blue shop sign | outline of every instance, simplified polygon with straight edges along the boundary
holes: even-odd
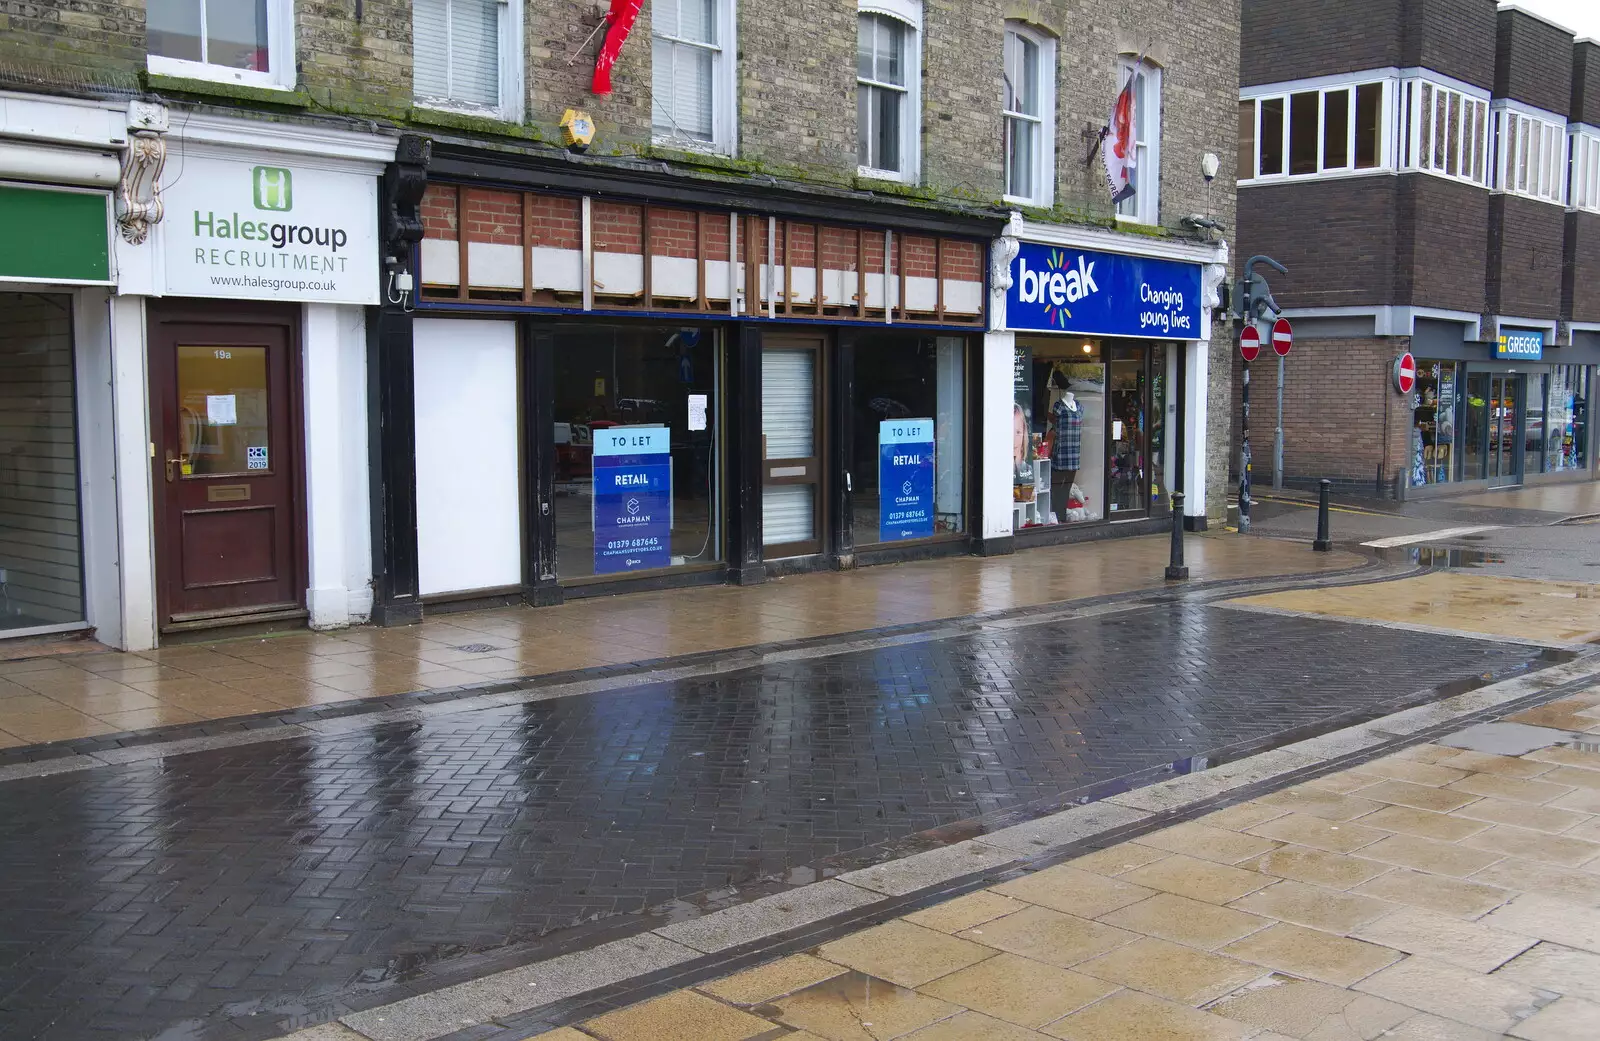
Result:
[[[880,541],[887,542],[931,537],[934,533],[934,423],[931,418],[880,421],[880,457],[879,480]]]
[[[670,537],[672,521],[672,472],[669,428],[632,426],[593,430],[594,573],[609,574],[665,567],[670,565]]]
[[[1007,297],[1007,326],[1014,330],[1124,337],[1191,340],[1201,336],[1201,265],[1026,243],[1022,243],[1012,269],[1012,284]]]
[[[1498,360],[1516,360],[1537,361],[1541,360],[1544,343],[1544,331],[1530,330],[1502,331],[1495,346],[1494,357]]]

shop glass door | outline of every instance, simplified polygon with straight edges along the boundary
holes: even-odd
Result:
[[[1461,479],[1465,481],[1483,480],[1487,475],[1486,456],[1489,439],[1490,414],[1489,410],[1490,378],[1488,373],[1472,372],[1467,375],[1462,415],[1463,426],[1461,444],[1463,456]]]
[[[1109,440],[1110,445],[1109,510],[1115,518],[1137,517],[1149,509],[1150,467],[1146,437],[1147,425],[1147,348],[1137,347],[1115,347],[1110,365],[1108,402]]]
[[[1487,467],[1487,477],[1491,486],[1500,486],[1520,483],[1523,450],[1522,427],[1522,393],[1525,378],[1517,375],[1491,375],[1490,380]]]
[[[772,559],[821,553],[823,546],[823,482],[823,342],[822,338],[768,338],[762,354],[763,536],[765,557]]]

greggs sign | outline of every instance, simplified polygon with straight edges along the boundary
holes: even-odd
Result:
[[[1013,264],[1012,285],[1007,298],[1007,328],[1020,331],[1185,340],[1199,338],[1201,323],[1201,265],[1027,243],[1023,243]]]

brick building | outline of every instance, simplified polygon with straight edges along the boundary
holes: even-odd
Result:
[[[1268,254],[1289,267],[1287,276],[1272,275],[1273,294],[1295,326],[1295,350],[1286,365],[1283,423],[1285,481],[1300,486],[1324,477],[1356,490],[1410,498],[1465,488],[1595,478],[1594,366],[1600,362],[1599,287],[1590,276],[1600,258],[1594,223],[1600,220],[1600,80],[1593,75],[1600,47],[1521,10],[1484,0],[1247,3],[1242,14],[1247,47],[1242,64],[1238,167],[1241,255]],[[1272,478],[1275,366],[1253,365],[1251,438],[1257,486]],[[1416,385],[1403,395],[1394,374],[1399,357],[1409,352],[1417,366]],[[1243,363],[1233,363],[1236,389]]]
[[[1226,475],[1227,339],[1209,336],[1233,209],[1238,0],[648,0],[611,71],[612,90],[593,91],[596,57],[612,27],[603,0],[83,0],[0,15],[0,202],[47,242],[54,212],[73,206],[82,258],[14,250],[0,281],[9,314],[0,369],[42,335],[49,339],[49,370],[27,369],[1,385],[49,435],[2,429],[22,473],[55,490],[25,518],[0,480],[0,635],[89,628],[134,648],[192,628],[408,621],[430,611],[687,582],[758,582],[769,574],[1150,530],[1160,526],[1176,489],[1200,527]],[[1030,326],[1008,282],[1038,247],[1121,289],[1100,291],[1100,324]],[[1121,89],[1136,94],[1138,192],[1117,206],[1092,148]],[[1100,405],[1077,451],[1092,458],[1057,489],[1035,463],[1058,439],[1051,412],[1067,385]]]

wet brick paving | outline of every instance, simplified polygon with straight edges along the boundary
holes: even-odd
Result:
[[[321,1015],[399,997],[392,983],[420,966],[438,968],[598,916],[618,915],[1174,761],[1532,659],[1537,650],[1448,637],[1181,605],[760,667],[748,671],[436,718],[419,725],[381,724],[353,735],[272,743],[0,784],[0,1039],[26,1039],[272,1037],[290,1016]]]

